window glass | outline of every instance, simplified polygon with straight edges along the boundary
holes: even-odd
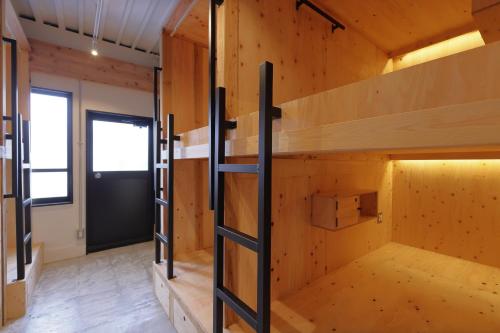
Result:
[[[31,93],[31,100],[31,166],[35,169],[62,168],[67,168],[67,162],[68,144],[67,140],[68,108],[68,100],[66,97],[42,94],[38,93]]]
[[[97,120],[93,120],[92,124],[93,128],[93,172],[110,171],[145,171],[149,170],[148,155],[148,126],[141,127],[130,123],[125,123]]]
[[[31,179],[31,195],[33,199],[45,198],[66,197],[68,194],[68,177],[67,172],[33,172]]]

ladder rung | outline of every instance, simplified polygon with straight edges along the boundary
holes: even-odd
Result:
[[[168,164],[164,163],[157,163],[156,166],[157,169],[166,169],[168,168]]]
[[[6,199],[13,198],[15,198],[14,194],[10,193],[6,193],[8,194],[4,194],[4,196],[2,196]]]
[[[226,237],[235,242],[255,252],[259,251],[258,250],[258,240],[253,237],[243,233],[235,229],[225,226],[217,226],[217,233],[222,236]]]
[[[24,244],[26,244],[31,240],[32,234],[30,231],[29,233],[24,236]]]
[[[12,117],[10,116],[3,116],[2,119],[6,121],[11,121],[12,119]]]
[[[24,200],[23,201],[23,207],[25,207],[32,204],[32,198],[28,198]]]
[[[168,140],[166,139],[160,139],[160,144],[168,144]]]
[[[219,164],[218,166],[218,170],[219,172],[232,173],[247,173],[254,174],[258,173],[258,165],[256,164]]]
[[[155,238],[162,242],[164,245],[168,245],[168,240],[167,236],[160,233],[155,233]]]
[[[156,204],[159,204],[163,206],[168,207],[168,201],[165,200],[160,198],[156,198],[155,200]]]
[[[257,329],[257,316],[256,312],[235,295],[225,287],[217,288],[217,297],[221,299],[225,303],[231,307],[235,312],[249,324],[252,328]]]
[[[6,133],[5,136],[6,140],[12,140],[13,137],[11,133]]]

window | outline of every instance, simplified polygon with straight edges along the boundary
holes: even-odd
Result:
[[[31,115],[31,166],[32,170],[31,187],[31,195],[34,205],[37,206],[72,203],[73,199],[72,190],[72,93],[32,87],[31,92]]]

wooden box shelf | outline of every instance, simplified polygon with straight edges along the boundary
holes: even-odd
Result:
[[[348,193],[318,193],[312,195],[311,220],[312,225],[332,230],[336,230],[370,220],[376,219],[378,215],[378,196],[377,192],[371,191],[357,191]]]

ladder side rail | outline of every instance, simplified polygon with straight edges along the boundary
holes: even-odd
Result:
[[[174,181],[174,114],[168,114],[168,153],[167,186],[168,205],[167,209],[168,219],[167,231],[168,235],[167,254],[168,258],[167,265],[167,278],[171,280],[174,276],[173,272],[174,252]]]
[[[154,135],[153,145],[154,157],[154,195],[155,199],[154,210],[155,240],[155,264],[161,264],[161,241],[155,236],[162,233],[161,218],[161,206],[156,203],[156,199],[161,198],[161,170],[155,167],[157,164],[161,162],[161,147],[160,143],[161,137],[161,114],[159,109],[158,90],[158,74],[161,69],[155,66],[153,75],[154,87],[154,123],[153,127]]]
[[[23,150],[22,173],[22,178],[24,195],[22,200],[24,209],[24,222],[25,232],[24,237],[26,256],[26,264],[32,264],[32,213],[32,202],[30,185],[31,187],[31,171],[30,148],[30,141],[31,137],[29,120],[24,120],[22,123]]]
[[[219,172],[219,164],[223,164],[225,160],[225,101],[226,97],[225,88],[218,87],[216,91],[215,138],[214,167],[214,234],[214,284],[213,289],[214,295],[213,332],[220,333],[223,329],[223,301],[217,296],[217,290],[224,288],[224,237],[217,232],[218,227],[224,226],[224,186],[225,184],[224,173]]]
[[[258,250],[257,293],[257,332],[262,333],[268,333],[270,329],[270,282],[271,260],[271,206],[272,158],[272,131],[273,109],[272,92],[273,94],[273,64],[266,62],[260,66],[259,121],[259,152],[258,161],[259,165],[258,182],[259,191],[258,196]]]

